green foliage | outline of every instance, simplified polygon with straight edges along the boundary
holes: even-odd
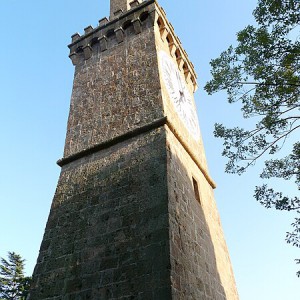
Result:
[[[211,61],[212,80],[206,84],[205,89],[210,94],[223,90],[227,91],[229,103],[240,102],[242,107],[243,118],[254,118],[255,125],[250,131],[242,128],[227,128],[221,124],[215,124],[215,136],[224,139],[223,156],[228,158],[225,172],[242,174],[259,159],[265,159],[265,167],[260,175],[262,179],[279,178],[295,182],[296,186],[300,190],[300,144],[299,140],[300,124],[300,103],[299,99],[300,91],[300,45],[299,36],[300,14],[300,0],[259,0],[258,5],[253,14],[258,26],[248,26],[237,34],[237,47],[231,46],[217,58]],[[265,185],[256,187],[254,198],[267,208],[272,208],[300,213],[300,196],[290,197],[286,196]],[[287,233],[286,241],[300,248],[300,219],[296,218],[292,226],[292,232]],[[283,147],[291,150],[287,156],[277,159]],[[300,277],[300,271],[296,274]]]
[[[21,258],[21,256],[13,252],[8,252],[8,260],[1,258],[0,271],[0,300],[25,300],[27,296],[30,287],[31,277],[24,277],[24,262],[25,260]]]

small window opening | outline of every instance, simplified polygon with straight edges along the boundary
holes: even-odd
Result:
[[[201,206],[201,200],[199,190],[198,182],[193,178],[191,179],[193,179],[193,183],[195,198],[199,203]]]

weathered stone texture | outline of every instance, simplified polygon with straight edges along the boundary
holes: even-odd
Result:
[[[159,129],[113,147],[87,158],[82,159],[63,168],[54,199],[34,275],[31,300],[79,299],[171,299],[168,218],[165,136],[163,129]]]
[[[121,11],[125,12],[130,9],[130,3],[134,0],[111,0],[110,3],[110,18],[112,19],[117,16],[114,14],[116,13],[120,10],[123,10]]]
[[[108,299],[195,300],[237,300],[238,298],[226,245],[223,235],[212,189],[206,179],[166,124],[159,129],[153,130],[71,163],[63,167],[47,224],[37,264],[35,269],[30,300]],[[200,193],[201,204],[197,202],[193,185],[193,178],[198,182]]]
[[[145,0],[111,0],[110,3],[110,19],[112,20],[118,17],[123,13],[125,13],[129,10],[137,6],[142,2]]]
[[[33,278],[30,300],[115,300],[119,299],[164,300],[238,300],[229,257],[213,195],[213,183],[209,178],[201,136],[197,141],[193,139],[178,116],[160,76],[158,52],[162,50],[171,55],[181,71],[192,94],[196,87],[194,70],[164,13],[153,0],[149,0],[113,20],[102,19],[98,28],[87,27],[84,36],[74,35],[70,47],[70,58],[76,66],[64,154],[64,158],[60,162],[62,170],[51,209]],[[196,199],[193,180],[197,181],[200,193],[200,204]],[[128,4],[127,0],[114,0],[113,5]]]
[[[122,44],[118,44],[116,36],[108,38],[108,50],[101,53],[99,43],[93,47],[94,55],[88,60],[81,60],[76,67],[67,132],[64,156],[69,156],[97,144],[144,125],[163,116],[163,112],[155,42],[153,27],[147,28],[147,23],[143,23],[143,32],[136,36],[132,25],[125,30],[126,38]]]
[[[171,273],[172,283],[172,299],[180,300],[191,299],[237,300],[238,296],[227,248],[224,238],[216,205],[213,195],[213,191],[206,179],[192,160],[186,151],[178,141],[171,131],[167,129],[168,167],[167,171],[168,177],[168,194],[170,237]],[[197,182],[199,190],[200,203],[197,201],[193,184],[193,179]]]

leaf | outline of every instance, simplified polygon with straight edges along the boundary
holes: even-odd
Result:
[[[300,43],[295,37],[295,32],[299,32],[300,18],[300,0],[259,0],[256,8],[253,13],[258,25],[250,25],[241,30],[237,34],[236,46],[231,46],[217,57],[211,61],[211,69],[212,79],[205,85],[205,89],[209,95],[224,89],[227,93],[227,102],[232,103],[240,102],[242,115],[246,119],[253,119],[252,128],[245,130],[240,123],[238,127],[228,128],[223,124],[215,124],[214,136],[223,140],[223,154],[228,160],[225,167],[225,172],[241,175],[260,160],[264,161],[265,165],[259,176],[264,179],[279,178],[296,184],[297,188],[300,189],[300,144],[299,140],[300,120]],[[300,210],[299,196],[292,197],[284,196],[280,191],[276,191],[266,185],[255,188],[254,198],[266,208],[272,208],[283,211],[293,211],[299,214]],[[299,248],[299,236],[300,228],[299,223],[293,222],[291,233],[287,234],[286,241]],[[286,148],[293,150],[286,154],[280,158],[281,151]],[[277,155],[275,159],[271,156]]]

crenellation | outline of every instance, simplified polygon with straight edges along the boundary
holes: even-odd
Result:
[[[101,27],[102,27],[106,25],[109,21],[107,18],[108,17],[103,17],[105,18],[100,19],[98,23],[100,28]]]
[[[72,40],[72,43],[76,42],[80,37],[81,37],[79,33],[76,33],[71,36]]]
[[[113,18],[117,18],[121,16],[123,12],[123,10],[121,9],[116,10],[113,14]]]
[[[156,23],[158,24],[163,42],[168,42],[171,47],[170,46],[170,51],[171,55],[174,54],[174,46],[176,48],[175,52],[178,51],[182,57],[184,61],[182,65],[182,67],[185,63],[191,74],[190,78],[193,83],[195,92],[197,89],[197,81],[196,83],[197,76],[195,72],[194,67],[191,63],[186,52],[182,46],[180,39],[177,37],[174,31],[173,25],[167,20],[165,11],[162,7],[158,7],[159,14],[158,19]],[[172,39],[169,38],[171,35]],[[181,62],[181,60],[178,61]]]
[[[171,22],[169,22],[169,26],[173,32],[175,31],[173,26]],[[177,37],[177,36],[176,35],[176,37]]]
[[[175,35],[173,25],[167,21],[165,11],[157,4],[155,0],[151,0],[146,2],[134,1],[130,2],[131,9],[125,12],[121,12],[118,18],[114,18],[110,21],[106,18],[99,19],[99,26],[95,29],[91,26],[89,26],[84,29],[85,33],[82,37],[78,33],[72,36],[72,42],[69,46],[70,50],[70,57],[74,65],[78,64],[81,59],[87,60],[92,56],[94,51],[93,46],[95,44],[95,40],[100,43],[100,53],[105,51],[110,47],[123,42],[131,36],[125,31],[132,23],[134,30],[134,34],[139,34],[148,26],[143,24],[146,23],[150,26],[158,26],[161,37],[162,40],[168,42],[171,56],[175,56],[180,70],[183,72],[187,81],[191,81],[194,87],[195,92],[197,89],[197,76],[195,72],[193,64],[190,61],[186,52],[182,47],[180,39]],[[83,55],[80,54],[79,48],[83,48]],[[115,44],[111,39],[115,39]]]
[[[132,8],[133,8],[139,5],[141,2],[140,0],[135,0],[129,3],[131,9]]]
[[[100,53],[115,45],[112,39],[115,39],[116,43],[121,43],[125,40],[123,39],[131,37],[126,30],[132,23],[134,29],[133,33],[138,34],[142,32],[143,28],[147,28],[147,26],[153,26],[153,21],[148,22],[155,16],[149,12],[150,8],[149,7],[155,0],[150,0],[147,4],[143,3],[135,7],[121,17],[110,21],[106,18],[99,20],[99,26],[94,29],[92,26],[86,27],[84,35],[76,34],[72,36],[72,42],[69,46],[70,50],[70,57],[74,65],[78,64],[81,59],[89,59],[94,53],[93,45],[99,42],[100,44]],[[78,49],[86,49],[84,55],[80,55],[81,51]],[[90,49],[86,46],[92,47]]]
[[[93,31],[93,27],[90,25],[85,28],[84,29],[85,34],[88,34]]]

